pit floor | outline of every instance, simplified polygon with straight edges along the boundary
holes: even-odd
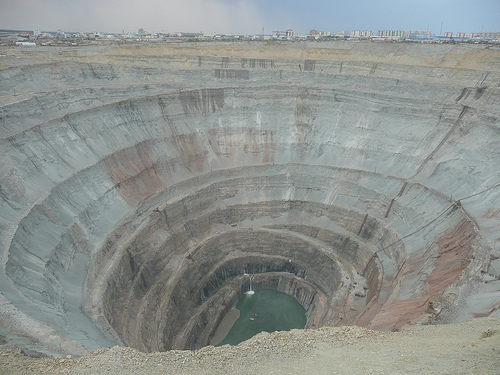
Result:
[[[293,329],[301,329],[305,327],[306,321],[305,309],[292,297],[286,294],[273,290],[259,290],[252,294],[246,294],[241,298],[236,307],[239,312],[239,316],[225,338],[217,345],[226,345],[224,344],[236,345],[248,339],[261,332],[287,331]],[[224,327],[226,331],[228,327]]]

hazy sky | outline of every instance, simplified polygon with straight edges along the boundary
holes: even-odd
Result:
[[[136,31],[141,27],[150,32],[201,31],[231,33],[260,33],[264,25],[268,35],[274,30],[294,29],[296,33],[305,33],[312,29],[322,31],[371,30],[375,33],[380,29],[429,30],[438,35],[443,23],[443,31],[462,32],[500,31],[500,0],[396,0],[321,0],[317,1],[297,0],[95,0],[0,0],[0,29],[28,29],[39,28],[43,31],[94,31],[107,32]]]

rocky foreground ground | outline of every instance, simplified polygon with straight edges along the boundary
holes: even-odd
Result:
[[[130,348],[118,347],[100,349],[80,358],[33,358],[11,351],[5,351],[0,353],[0,374],[221,374],[434,374],[500,374],[500,318],[482,318],[459,324],[416,326],[400,332],[378,332],[356,327],[324,328],[317,330],[296,330],[289,332],[262,333],[237,346],[207,347],[197,351],[175,351],[145,354]]]

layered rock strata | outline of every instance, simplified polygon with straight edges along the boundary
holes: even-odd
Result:
[[[2,156],[0,166],[1,326],[7,338],[18,345],[50,354],[57,352],[79,353],[115,342],[145,351],[199,348],[208,344],[224,315],[247,289],[250,276],[255,288],[271,288],[293,295],[307,310],[307,327],[354,324],[374,329],[393,330],[431,318],[446,322],[461,321],[474,316],[499,315],[500,183],[498,146],[500,138],[500,51],[484,47],[339,43],[294,45],[198,45],[97,48],[82,49],[79,55],[62,50],[45,62],[31,60],[31,53],[7,49],[0,73],[0,137]],[[26,66],[14,66],[16,54]]]

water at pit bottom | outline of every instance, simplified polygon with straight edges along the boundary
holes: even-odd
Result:
[[[251,295],[244,295],[237,304],[236,308],[240,310],[240,316],[224,339],[219,345],[226,345],[224,344],[236,345],[250,338],[260,332],[284,331],[294,329],[304,329],[306,321],[305,309],[292,297],[286,294],[272,290],[260,290]]]

